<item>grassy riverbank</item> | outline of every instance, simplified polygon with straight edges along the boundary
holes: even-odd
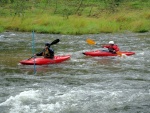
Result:
[[[19,3],[18,2],[16,7],[16,3],[5,3],[1,5],[0,12],[1,13],[0,18],[0,32],[12,30],[17,31],[25,31],[30,32],[33,30],[36,32],[42,33],[63,34],[88,34],[107,33],[122,32],[126,31],[137,32],[146,32],[150,31],[150,1],[135,0],[135,2],[122,2],[118,4],[114,4],[106,2],[107,3],[101,2],[99,2],[95,0],[90,0],[94,2],[87,2],[87,1],[82,3],[80,2],[75,3],[75,0],[68,2],[64,0],[58,0],[57,4],[53,1],[45,3],[46,2],[38,2],[38,4],[34,3],[29,0],[28,2],[24,2],[24,4]],[[21,9],[19,5],[23,5]]]

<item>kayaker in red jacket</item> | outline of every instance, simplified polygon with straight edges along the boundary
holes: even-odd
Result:
[[[109,43],[110,44],[101,46],[104,48],[108,48],[109,52],[116,54],[116,52],[120,51],[119,50],[119,47],[113,43],[115,42],[113,41],[109,41]]]
[[[50,49],[50,43],[45,43],[45,48],[40,52],[34,55],[37,56],[43,56],[45,58],[49,58],[53,59],[54,57],[54,51],[51,47]]]

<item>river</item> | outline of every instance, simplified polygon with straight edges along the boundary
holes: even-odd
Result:
[[[132,33],[128,32],[124,33],[111,34],[79,35],[80,36],[68,35],[38,34],[15,32],[5,32],[0,34],[0,52],[1,50],[0,59],[0,112],[3,113],[149,113],[150,111],[150,33]],[[43,66],[26,66],[18,65],[19,61],[21,60],[30,58],[35,52],[39,52],[44,46],[44,42],[51,42],[57,38],[61,40],[59,43],[52,46],[54,48],[56,56],[57,55],[71,54],[71,59],[60,64],[47,65]],[[135,55],[124,57],[88,57],[83,55],[82,52],[92,50],[96,50],[101,49],[101,44],[105,44],[109,42],[111,39],[117,43],[121,50],[126,51],[132,51],[136,53]],[[86,43],[86,38],[91,38],[97,42],[99,46],[93,46]]]

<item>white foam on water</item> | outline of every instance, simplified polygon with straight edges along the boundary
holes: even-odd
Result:
[[[11,33],[10,36],[15,36],[17,34]]]
[[[0,41],[3,41],[4,40],[4,36],[6,35],[0,35]]]
[[[39,112],[40,111],[41,111],[45,113],[46,111],[46,113],[53,112],[57,113],[60,112],[61,109],[60,108],[64,106],[60,106],[62,105],[58,102],[57,102],[53,104],[39,104],[37,107]]]
[[[145,101],[150,93],[148,92],[147,91],[144,95],[142,90],[138,93],[136,95],[136,89],[132,89],[128,90],[124,89],[125,90],[119,89],[112,88],[114,87],[108,88],[102,88],[103,84],[102,86],[94,83],[88,83],[90,84],[83,85],[76,87],[71,88],[69,87],[62,87],[62,85],[57,86],[49,87],[46,86],[41,89],[43,90],[31,90],[22,92],[15,96],[12,96],[9,98],[4,102],[0,104],[0,106],[9,106],[10,108],[9,112],[12,113],[35,113],[39,112],[44,113],[64,113],[75,112],[94,113],[95,109],[95,113],[98,112],[106,112],[110,110],[111,109],[118,108],[122,108],[126,105],[131,104],[135,101],[139,102],[145,98]],[[110,85],[112,84],[107,84]],[[92,111],[90,112],[87,111]]]
[[[30,109],[30,103],[38,101],[37,102],[39,101],[39,97],[38,90],[28,90],[30,91],[26,91],[22,92],[19,94],[18,95],[9,97],[6,101],[0,104],[0,106],[8,106],[12,107],[10,109],[10,113],[18,113],[23,112],[27,113],[36,111],[36,109]]]

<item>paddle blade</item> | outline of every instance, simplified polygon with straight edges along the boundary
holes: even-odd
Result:
[[[57,39],[53,41],[50,45],[56,44],[61,40]]]
[[[88,38],[86,41],[87,43],[91,45],[95,45],[97,43],[93,40]]]
[[[122,57],[122,53],[119,51],[117,52],[116,52],[118,56]]]

